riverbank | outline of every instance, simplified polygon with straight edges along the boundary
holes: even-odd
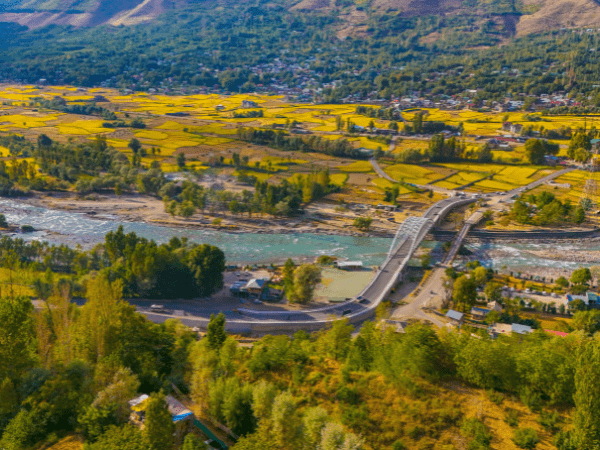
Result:
[[[361,237],[371,236],[389,238],[393,237],[399,224],[391,213],[383,217],[373,217],[373,224],[369,232],[361,232],[352,227],[352,216],[335,213],[330,205],[312,205],[305,214],[291,218],[279,218],[254,215],[233,215],[229,213],[207,211],[203,214],[197,214],[191,218],[174,217],[164,211],[164,203],[158,198],[141,195],[128,195],[94,194],[83,199],[72,193],[56,192],[58,193],[40,193],[28,198],[17,199],[18,201],[32,206],[79,213],[91,218],[102,220],[110,220],[117,219],[129,222],[138,222],[168,227],[216,231],[236,234],[241,233],[273,234],[292,233],[304,233]]]

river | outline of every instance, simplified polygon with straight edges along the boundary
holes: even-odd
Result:
[[[160,226],[139,222],[125,222],[115,215],[92,218],[80,213],[36,207],[12,200],[0,200],[0,212],[4,213],[9,223],[23,225],[28,224],[41,231],[17,235],[27,240],[35,239],[57,244],[80,245],[84,248],[90,248],[104,240],[104,235],[122,225],[126,232],[132,232],[160,243],[167,242],[172,236],[187,237],[191,242],[214,244],[223,250],[229,264],[259,264],[282,263],[289,257],[298,260],[313,259],[320,255],[331,255],[346,260],[361,260],[366,265],[379,265],[384,259],[392,240],[387,238],[326,235],[307,233],[268,234],[246,233],[231,233],[208,230],[194,230]],[[502,270],[525,270],[534,268],[539,271],[546,268],[552,271],[572,270],[578,267],[599,264],[594,261],[586,263],[571,256],[592,252],[600,254],[600,243],[583,241],[579,243],[509,243],[500,241],[496,243],[472,244],[466,245],[484,265]],[[571,255],[565,260],[561,260],[560,255]],[[433,245],[425,241],[424,246]]]
[[[0,210],[11,224],[30,225],[40,231],[17,235],[23,239],[47,241],[55,244],[80,245],[84,248],[91,248],[96,244],[104,241],[104,235],[122,225],[126,233],[132,232],[160,243],[166,242],[173,237],[186,237],[193,242],[215,245],[224,250],[228,264],[263,264],[284,262],[288,257],[295,259],[312,259],[321,255],[331,255],[343,259],[363,261],[364,265],[378,265],[384,260],[392,240],[387,238],[342,236],[305,233],[271,234],[243,233],[231,233],[208,230],[194,230],[160,226],[139,222],[124,222],[116,216],[107,216],[92,218],[80,213],[36,207],[12,200],[0,200]]]

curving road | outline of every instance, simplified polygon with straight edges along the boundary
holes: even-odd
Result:
[[[317,309],[300,311],[260,311],[248,309],[241,309],[225,312],[228,329],[235,332],[288,332],[301,329],[314,330],[328,326],[333,320],[346,317],[353,323],[359,323],[373,316],[377,307],[399,280],[411,257],[432,227],[441,221],[451,209],[476,201],[480,196],[473,195],[469,197],[449,197],[434,204],[420,217],[409,217],[400,227],[389,254],[373,279],[357,297],[346,302]],[[437,269],[425,283],[416,299],[409,304],[395,310],[394,317],[412,317],[425,318],[438,325],[442,323],[423,312],[422,308],[440,295],[443,269]],[[551,179],[559,176],[573,169],[565,169],[525,186],[497,195],[489,200],[493,204],[507,199],[525,190],[531,189]],[[178,318],[185,324],[204,328],[208,322],[208,317],[179,316]],[[161,322],[172,316],[141,311],[152,321]],[[470,229],[466,227],[453,247],[459,248],[462,241]],[[482,212],[478,211],[472,217],[478,217]]]

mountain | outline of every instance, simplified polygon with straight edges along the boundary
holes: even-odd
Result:
[[[152,20],[167,10],[177,6],[176,2],[169,0],[31,0],[6,0],[0,2],[0,21],[9,22],[16,22],[30,28],[38,28],[53,24],[60,25],[72,25],[78,27],[87,27],[108,24],[116,26],[123,25],[131,25]]]
[[[594,0],[368,0],[300,0],[287,3],[286,8],[290,11],[321,13],[325,14],[334,13],[347,20],[342,37],[361,31],[367,16],[397,12],[406,17],[435,15],[442,16],[465,14],[486,16],[493,15],[502,15],[512,23],[511,28],[516,35],[523,35],[568,27],[600,27],[600,4]],[[0,0],[0,22],[16,22],[30,28],[38,28],[52,24],[91,27],[103,24],[114,25],[132,25],[153,20],[166,11],[177,8],[203,4],[227,5],[230,0],[198,0],[21,0]]]

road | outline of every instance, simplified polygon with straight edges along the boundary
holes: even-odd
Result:
[[[454,196],[442,200],[434,204],[420,217],[410,217],[400,226],[397,244],[376,275],[359,296],[346,302],[317,309],[301,311],[274,310],[262,311],[241,308],[224,311],[229,324],[240,329],[256,330],[258,326],[268,326],[279,331],[295,330],[304,327],[324,327],[333,319],[344,317],[358,321],[371,317],[379,303],[388,296],[413,253],[433,226],[437,223],[454,207],[476,201],[476,196],[464,197]],[[393,316],[424,318],[441,327],[442,321],[425,313],[422,309],[427,304],[441,299],[443,278],[443,269],[436,269],[426,281],[414,300],[410,303],[395,310]],[[205,327],[210,313],[217,313],[216,309],[206,305],[206,308],[193,308],[192,312],[196,317],[185,314],[178,316],[152,313],[146,308],[140,306],[139,310],[145,314],[151,321],[162,322],[170,317],[178,317],[185,325]],[[521,188],[505,193],[499,194],[491,199],[492,203],[508,198],[524,190],[533,188],[572,169],[568,169],[556,173]],[[459,236],[455,244],[457,249],[468,232],[468,227]],[[473,219],[482,212],[478,211]]]
[[[436,268],[431,272],[429,277],[413,294],[415,297],[406,304],[398,307],[393,310],[391,318],[396,320],[412,318],[426,320],[441,328],[444,324],[438,317],[432,314],[428,314],[423,308],[437,308],[441,305],[444,291],[443,282],[445,276],[445,272],[443,268]]]

